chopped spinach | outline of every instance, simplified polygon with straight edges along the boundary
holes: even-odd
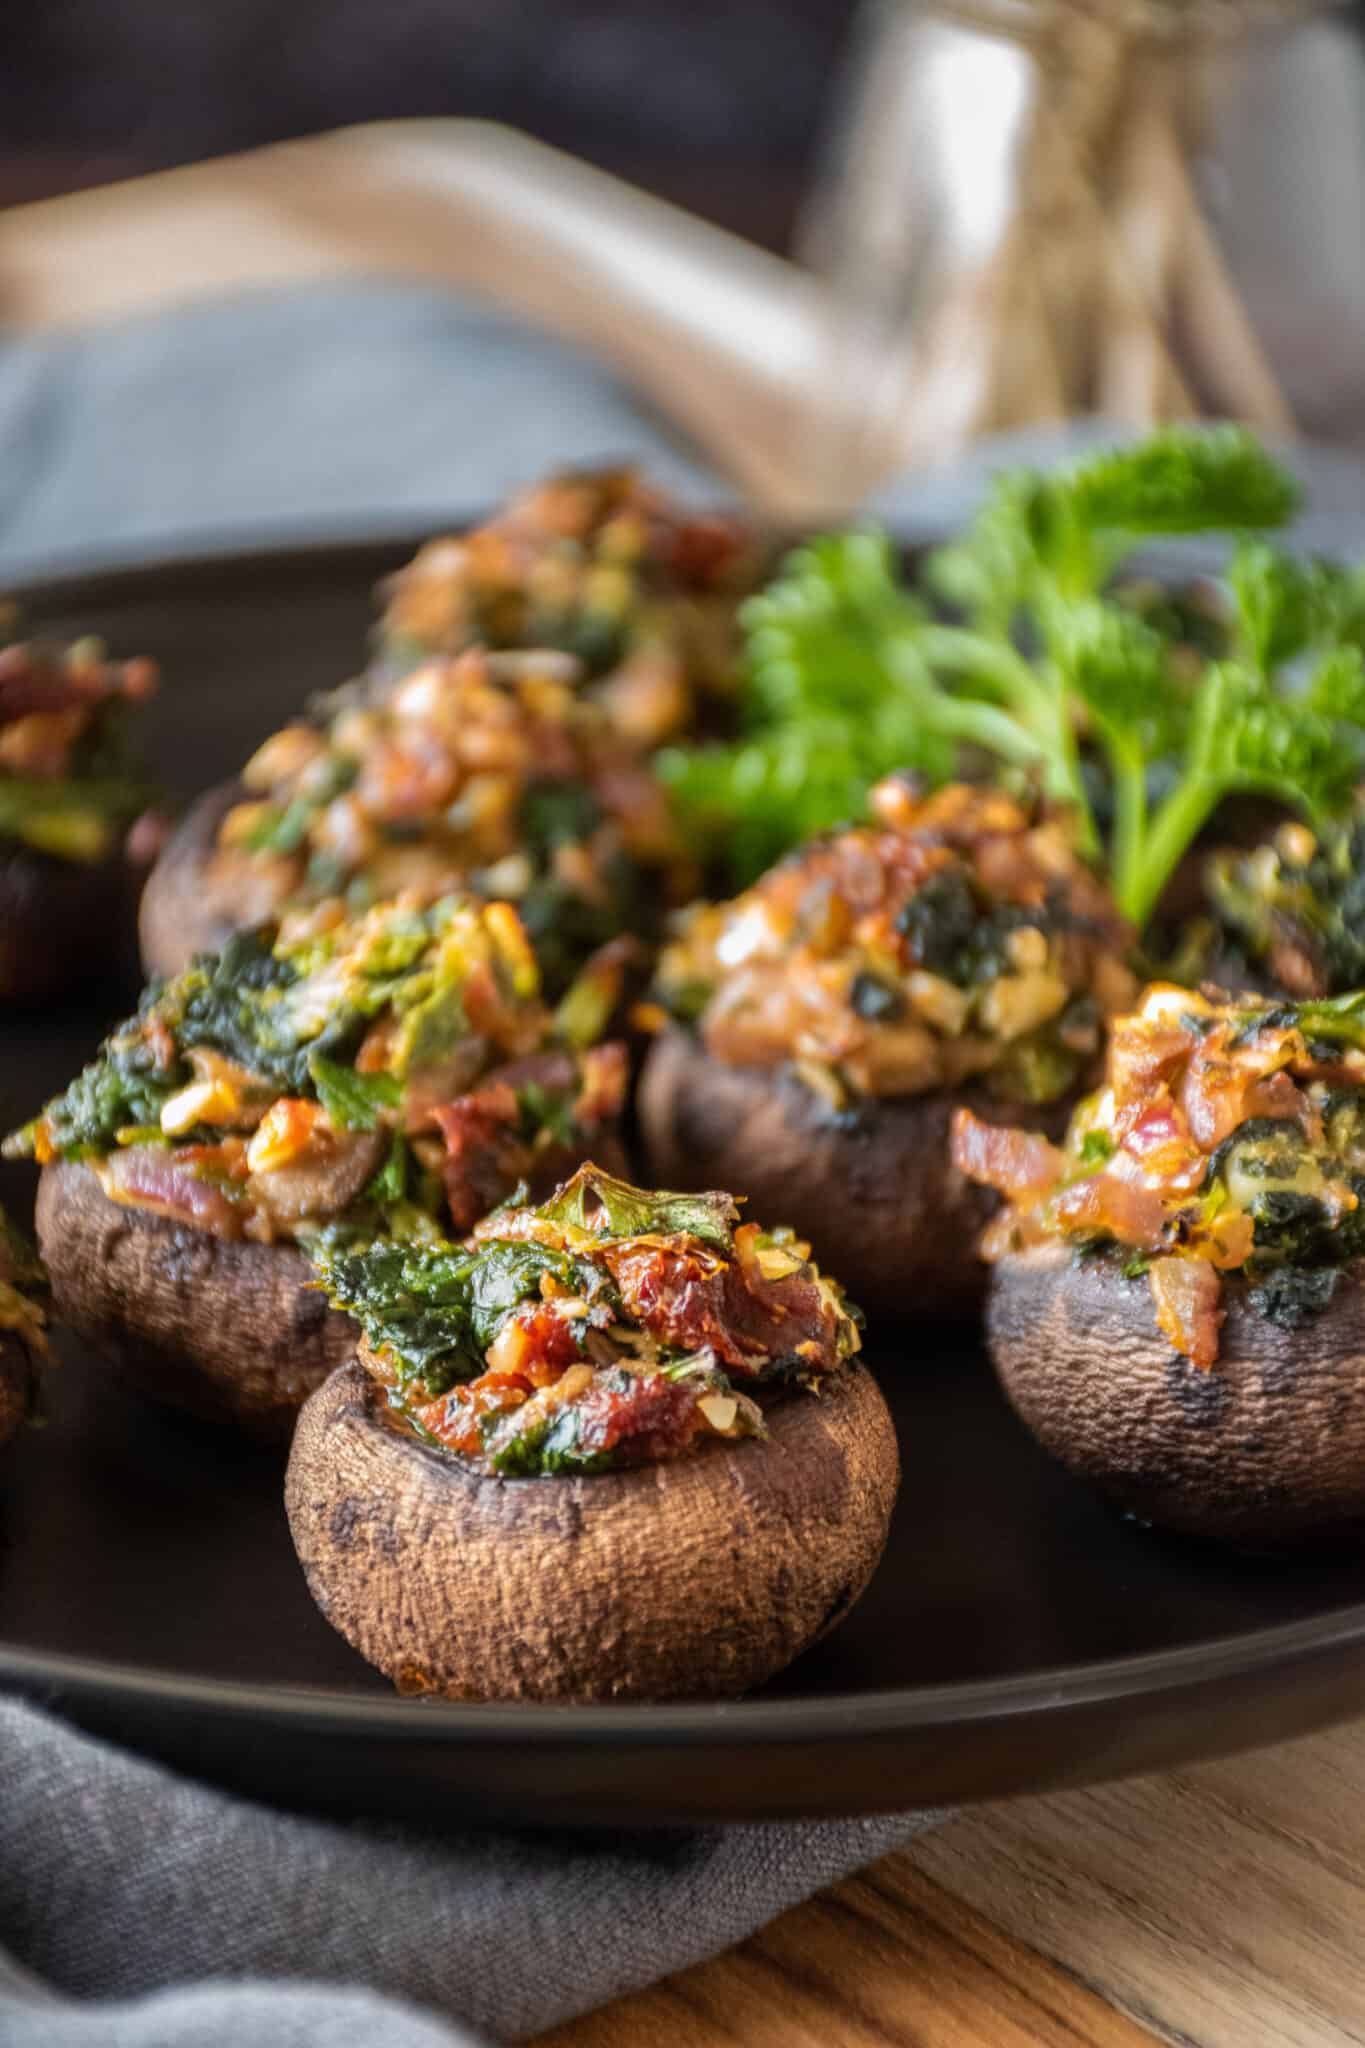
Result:
[[[531,1423],[519,1425],[516,1411],[509,1417],[491,1417],[484,1438],[484,1451],[494,1472],[505,1478],[588,1476],[611,1469],[620,1462],[619,1450],[604,1448],[588,1449],[583,1445],[582,1412],[568,1403],[549,1416],[537,1415]]]
[[[1248,853],[1218,854],[1206,865],[1205,886],[1210,906],[1227,946],[1256,969],[1271,971],[1280,951],[1294,952],[1306,964],[1319,991],[1328,994],[1353,990],[1365,983],[1365,816],[1338,823],[1324,823],[1308,842],[1312,849],[1306,859],[1294,859],[1278,840]]]
[[[401,1080],[389,1073],[362,1074],[315,1051],[308,1060],[308,1072],[315,1085],[318,1099],[332,1124],[338,1130],[374,1131],[385,1109],[396,1107],[402,1099],[403,1090]]]
[[[127,1129],[156,1126],[165,1100],[192,1078],[187,1052],[213,1051],[276,1093],[320,1100],[336,1129],[371,1131],[402,1099],[404,1074],[447,1053],[469,1030],[460,994],[469,968],[455,898],[419,910],[376,910],[358,924],[285,945],[269,927],[239,932],[214,956],[203,956],[174,980],[149,987],[136,1015],[110,1037],[100,1055],[47,1111],[49,1134],[58,1150],[110,1150]],[[352,1064],[371,1022],[387,1008],[395,1017],[387,1071],[359,1075]]]
[[[76,774],[54,779],[0,774],[0,837],[12,839],[59,858],[90,860],[100,859],[110,850],[117,827],[130,821],[152,798],[147,784],[118,775],[84,778]]]
[[[522,835],[529,850],[539,859],[544,859],[561,846],[584,843],[601,822],[601,808],[591,790],[583,782],[567,780],[533,782],[526,791],[521,808]]]
[[[1334,1297],[1342,1277],[1340,1267],[1299,1268],[1284,1266],[1275,1269],[1249,1291],[1248,1300],[1257,1313],[1281,1327],[1297,1329],[1324,1310]]]
[[[341,1019],[304,1045],[286,997],[301,977],[295,965],[274,955],[269,928],[234,934],[218,955],[202,958],[165,990],[166,1018],[181,1045],[211,1048],[283,1090],[296,1093],[308,1087],[308,1059],[314,1049],[336,1050]],[[353,1037],[358,1020],[347,1016],[344,1024]]]
[[[187,1078],[188,1070],[178,1061],[169,1069],[157,1068],[150,1048],[140,1040],[115,1037],[96,1060],[88,1065],[45,1111],[52,1144],[64,1158],[73,1159],[108,1150],[122,1128],[145,1126],[159,1128],[160,1111],[165,1102]],[[32,1156],[34,1125],[29,1124],[5,1142],[7,1156]]]
[[[728,1250],[739,1215],[732,1196],[717,1193],[683,1194],[644,1191],[605,1173],[591,1164],[585,1164],[555,1197],[537,1212],[548,1221],[590,1230],[600,1229],[600,1218],[605,1218],[609,1235],[617,1237],[689,1234],[718,1249]]]
[[[391,1135],[389,1152],[384,1164],[374,1176],[364,1191],[364,1200],[383,1208],[402,1201],[407,1196],[410,1156],[407,1143],[401,1131],[395,1129]]]
[[[254,854],[268,853],[284,856],[298,851],[307,838],[316,807],[309,798],[301,796],[293,799],[286,805],[267,805],[255,820],[244,842],[246,850]]]
[[[866,1020],[876,1022],[890,1021],[901,1015],[904,1009],[904,998],[896,987],[878,976],[864,971],[856,975],[850,988],[850,1002],[855,1013]]]
[[[570,1291],[580,1284],[581,1276],[570,1259],[533,1242],[492,1240],[476,1248],[415,1246],[380,1240],[359,1249],[336,1249],[324,1240],[313,1247],[313,1262],[333,1304],[356,1317],[373,1345],[387,1348],[397,1363],[402,1384],[421,1382],[421,1392],[432,1398],[485,1370],[484,1353],[508,1315],[523,1302],[539,1298],[541,1276],[550,1272]]]
[[[1317,1263],[1336,1248],[1331,1220],[1321,1199],[1292,1189],[1270,1188],[1255,1194],[1247,1206],[1255,1227],[1255,1249],[1259,1258],[1281,1257],[1305,1265]]]
[[[953,982],[964,982],[970,977],[964,965],[981,913],[966,875],[959,868],[948,868],[929,878],[903,906],[895,921],[897,930],[907,939],[913,956],[925,969]]]
[[[1001,1056],[985,1078],[992,1093],[1005,1101],[1030,1104],[1043,1104],[1057,1101],[1071,1089],[1082,1067],[1082,1057],[1061,1041],[1050,1024],[1005,1044]]]
[[[525,1083],[516,1093],[522,1128],[526,1136],[533,1137],[542,1130],[549,1131],[557,1143],[566,1146],[571,1145],[575,1134],[574,1107],[576,1090],[571,1086],[568,1090],[554,1090],[533,1081]]]
[[[549,1274],[570,1291],[596,1292],[599,1281],[593,1271],[534,1241],[493,1240],[481,1245],[475,1257],[470,1278],[470,1322],[476,1341],[485,1347],[492,1342],[507,1315],[522,1302],[539,1298],[541,1276]]]

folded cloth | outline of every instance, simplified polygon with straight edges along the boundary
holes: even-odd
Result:
[[[557,467],[635,460],[670,490],[718,495],[717,477],[666,423],[648,414],[603,364],[480,303],[428,288],[354,282],[244,295],[170,314],[141,316],[90,332],[0,338],[0,565],[9,576],[32,565],[90,554],[106,561],[284,538],[422,530],[490,506],[512,489]]]
[[[183,1780],[14,1701],[0,1701],[0,1931],[10,1962],[0,1959],[0,2044],[7,2048],[287,2048],[435,2048],[472,2039],[449,2021],[465,2022],[500,2040],[523,2037],[724,1949],[795,1902],[920,1833],[935,1815],[610,1835],[461,1830],[425,1835],[284,1816]]]

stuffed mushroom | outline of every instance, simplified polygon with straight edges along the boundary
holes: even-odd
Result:
[[[280,1434],[312,1387],[353,1348],[353,1332],[312,1287],[302,1247],[324,1226],[421,1234],[442,1225],[465,1230],[523,1180],[544,1190],[593,1148],[611,1151],[626,1082],[625,1048],[575,1037],[614,1004],[620,966],[607,954],[589,967],[557,1015],[545,1005],[529,941],[511,906],[456,897],[431,905],[399,900],[348,920],[334,913],[237,936],[224,951],[149,992],[138,1014],[109,1038],[98,1059],[5,1149],[41,1163],[37,1223],[60,1313],[153,1393],[182,1406]]]
[[[676,1020],[651,1048],[641,1088],[641,1126],[654,1176],[673,1185],[727,1185],[788,1216],[869,1307],[907,1315],[970,1313],[985,1284],[974,1243],[995,1199],[952,1167],[947,1142],[952,1109],[963,1101],[1002,1121],[1056,1130],[1098,1062],[1105,1016],[1131,998],[1127,932],[1102,886],[1075,856],[1066,824],[993,789],[955,783],[922,800],[895,778],[872,791],[875,823],[812,842],[730,904],[697,910],[663,960],[658,990]]]
[[[994,1266],[987,1314],[990,1348],[1007,1396],[1043,1446],[1127,1511],[1150,1523],[1262,1548],[1365,1518],[1365,996],[1297,1003],[1156,984],[1113,1030],[1105,1086],[1077,1108],[1063,1147],[959,1113],[952,1142],[957,1169],[1008,1198],[982,1247]]]
[[[47,1287],[43,1266],[23,1239],[0,1211],[0,1446],[12,1439],[30,1410],[39,1362],[47,1350],[45,1299]]]
[[[155,849],[146,788],[127,749],[125,714],[156,688],[156,667],[149,659],[109,662],[99,642],[85,638],[66,647],[29,640],[0,647],[0,1001],[34,1001],[57,994],[117,964],[125,932],[132,932],[135,882]]]
[[[385,586],[376,657],[379,682],[432,655],[454,655],[475,644],[497,649],[552,648],[580,662],[585,686],[620,728],[651,744],[692,728],[700,700],[731,693],[738,665],[737,608],[765,567],[766,550],[749,522],[733,514],[677,505],[633,468],[557,473],[517,494],[482,526],[432,539]]]
[[[858,1318],[791,1232],[742,1223],[729,1196],[645,1193],[588,1164],[542,1207],[509,1206],[488,1217],[465,1245],[319,1250],[324,1285],[365,1331],[359,1350],[306,1404],[294,1439],[285,1491],[292,1535],[314,1599],[333,1626],[403,1690],[468,1699],[651,1699],[735,1694],[761,1683],[839,1621],[862,1592],[882,1552],[899,1477],[895,1431],[873,1380],[858,1360]]]
[[[548,984],[559,993],[597,946],[624,932],[648,933],[667,904],[684,899],[695,876],[644,750],[614,729],[604,712],[579,693],[572,659],[555,653],[495,654],[473,650],[424,662],[375,704],[346,704],[322,728],[296,722],[266,741],[236,783],[211,791],[192,808],[170,839],[144,891],[141,914],[142,949],[149,972],[176,972],[195,951],[218,946],[241,924],[320,906],[366,903],[409,890],[437,894],[457,887],[516,904],[537,949]]]
[[[353,905],[410,888],[463,888],[518,902],[552,988],[564,985],[596,946],[620,932],[652,933],[664,906],[686,900],[697,879],[649,761],[663,741],[694,726],[700,701],[725,691],[735,667],[736,603],[758,566],[752,540],[736,522],[678,513],[627,471],[549,480],[478,530],[430,542],[390,584],[375,663],[367,677],[264,742],[237,780],[201,797],[168,845],[144,893],[140,926],[148,972],[170,974],[244,924],[343,893]]]

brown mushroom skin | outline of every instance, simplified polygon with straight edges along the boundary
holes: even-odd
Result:
[[[809,1241],[822,1268],[837,1273],[853,1299],[869,1312],[902,1318],[958,1320],[978,1313],[988,1278],[975,1246],[1000,1199],[957,1172],[948,1153],[952,1112],[963,1103],[984,1117],[1061,1136],[1070,1102],[1040,1108],[1007,1106],[982,1090],[964,1089],[870,1102],[845,1121],[795,1078],[782,1072],[729,1066],[713,1058],[693,1034],[669,1028],[651,1046],[641,1081],[638,1108],[640,1130],[654,1184],[690,1190],[724,1187],[749,1198],[755,1214],[779,1217]]]
[[[293,1539],[314,1600],[333,1627],[404,1691],[468,1700],[609,1701],[728,1697],[760,1685],[836,1624],[862,1593],[882,1553],[900,1476],[894,1427],[872,1376],[857,1364],[829,1379],[819,1397],[797,1391],[770,1410],[768,1441],[717,1442],[672,1462],[586,1477],[503,1480],[476,1475],[396,1429],[370,1376],[353,1360],[311,1397],[299,1420],[286,1477],[285,1500]]]
[[[107,1197],[94,1171],[78,1163],[55,1161],[42,1168],[36,1204],[37,1236],[49,1273],[55,1311],[148,1396],[206,1420],[230,1423],[268,1441],[287,1442],[300,1407],[332,1370],[354,1353],[358,1333],[351,1319],[328,1305],[303,1254],[290,1244],[231,1241]],[[581,1162],[582,1147],[554,1147],[538,1163],[530,1191],[542,1197]],[[609,1135],[593,1148],[609,1171],[626,1170],[625,1150]]]
[[[308,1261],[293,1246],[223,1240],[147,1211],[111,1202],[89,1166],[58,1161],[42,1168],[36,1206],[37,1237],[50,1275],[54,1312],[145,1392],[159,1401],[209,1420],[233,1423],[266,1440],[287,1441],[301,1402],[355,1349],[355,1327],[312,1285]]]
[[[212,787],[195,801],[167,839],[142,891],[138,923],[143,966],[148,976],[168,978],[184,970],[198,954],[218,952],[236,930],[278,916],[279,902],[272,885],[273,870],[267,865],[254,868],[239,860],[217,868],[214,861],[219,831],[226,814],[248,794],[237,779]]]
[[[1287,1329],[1258,1314],[1248,1301],[1249,1283],[1235,1275],[1224,1277],[1220,1356],[1206,1371],[1178,1354],[1158,1328],[1146,1279],[1125,1279],[1116,1260],[1100,1256],[1077,1261],[1067,1246],[1047,1246],[1002,1258],[994,1269],[987,1309],[988,1345],[1006,1396],[1036,1439],[1071,1472],[1090,1481],[1117,1507],[1155,1526],[1261,1552],[1290,1547],[1365,1518],[1365,1268],[1348,1269],[1326,1309]]]
[[[65,860],[15,844],[0,845],[0,1004],[23,1005],[45,1001],[131,965],[135,877],[122,853],[91,863]]]
[[[28,1410],[32,1370],[27,1351],[17,1336],[8,1331],[0,1331],[0,1448],[8,1443],[18,1431]]]

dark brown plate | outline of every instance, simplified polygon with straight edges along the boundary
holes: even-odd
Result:
[[[586,1709],[478,1708],[398,1700],[319,1619],[306,1595],[283,1520],[278,1463],[139,1403],[68,1342],[49,1381],[49,1426],[24,1434],[0,1465],[0,1682],[21,1686],[93,1728],[261,1797],[355,1812],[603,1823],[868,1811],[992,1795],[1156,1768],[1294,1733],[1358,1711],[1365,1680],[1365,1570],[1359,1556],[1261,1566],[1162,1541],[1115,1519],[1038,1454],[999,1398],[982,1355],[968,1342],[917,1331],[872,1342],[901,1432],[905,1480],[887,1559],[850,1621],[761,1696],[723,1707]],[[409,551],[397,541],[144,566],[41,586],[31,600],[40,622],[104,631],[116,649],[160,656],[167,681],[154,723],[158,767],[183,794],[223,776],[313,688],[337,682],[357,663],[373,579]],[[0,1110],[8,1128],[76,1069],[132,993],[110,986],[77,1009],[5,1021]],[[30,1176],[6,1167],[3,1193],[23,1208]]]

